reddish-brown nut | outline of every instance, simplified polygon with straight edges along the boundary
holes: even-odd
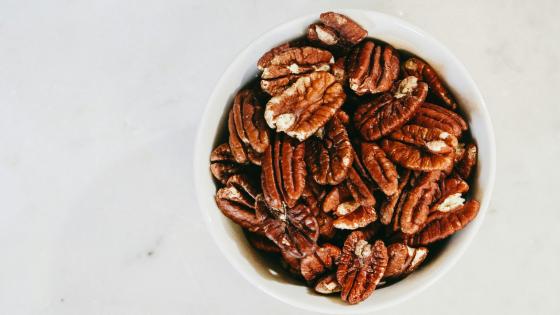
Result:
[[[422,245],[427,245],[437,241],[448,237],[467,226],[474,219],[478,213],[480,205],[478,201],[474,200],[468,200],[463,207],[449,213],[445,216],[439,219],[433,221],[426,225],[421,231],[408,241],[409,245],[413,246]]]
[[[267,128],[263,118],[263,110],[253,92],[248,89],[239,91],[234,100],[233,106],[229,113],[228,123],[229,135],[229,144],[233,158],[238,163],[246,163],[248,159],[255,164],[260,165],[260,158],[269,144],[269,137]]]
[[[383,276],[388,262],[387,250],[383,242],[378,240],[372,246],[366,241],[363,233],[359,231],[354,231],[349,235],[344,244],[337,272],[337,279],[342,287],[341,298],[351,304],[356,304],[364,300],[370,296]]]
[[[286,50],[290,48],[295,47],[301,46],[299,42],[300,41],[289,41],[291,42],[284,43],[274,47],[261,56],[257,63],[257,68],[262,71],[264,68],[271,64],[271,60],[277,55]]]
[[[332,29],[343,39],[347,42],[353,45],[357,44],[361,41],[367,36],[368,32],[362,27],[357,23],[348,17],[344,15],[338,13],[332,12],[325,12],[320,15],[320,19],[323,24]]]
[[[430,91],[434,93],[437,97],[441,99],[447,107],[453,110],[457,107],[457,105],[453,98],[451,94],[446,87],[433,68],[429,64],[422,60],[416,57],[412,57],[406,61],[403,65],[404,72],[409,75],[412,75],[416,77],[420,80],[424,81],[429,85]]]
[[[329,184],[336,185],[343,181],[347,176],[348,170],[352,167],[353,158],[352,147],[346,129],[336,116],[326,124],[324,131],[324,135],[322,139],[314,137],[307,140],[306,149],[306,162],[316,182],[323,185]]]
[[[275,210],[280,210],[286,207],[293,207],[301,196],[305,188],[306,169],[304,160],[305,150],[305,143],[300,143],[294,139],[277,134],[273,144],[268,147],[265,152],[262,163],[261,184],[267,205]]]
[[[342,289],[341,285],[338,282],[336,278],[336,273],[332,273],[324,276],[318,280],[314,288],[316,292],[323,294],[331,294],[340,292]]]
[[[280,248],[273,243],[270,239],[263,235],[258,233],[246,232],[245,234],[251,245],[256,249],[264,252],[271,253],[280,253]]]
[[[427,94],[427,85],[422,82],[417,82],[416,77],[407,77],[398,84],[398,87],[394,93],[385,93],[371,102],[360,105],[357,109],[354,115],[354,123],[356,128],[364,139],[368,141],[374,141],[388,134],[404,125],[414,114],[424,101]]]
[[[390,134],[390,138],[395,140],[414,145],[434,154],[445,154],[452,153],[458,145],[458,141],[456,137],[440,129],[434,128],[427,128],[417,125],[410,124],[412,125],[406,125]]]
[[[443,175],[443,173],[435,170],[434,172],[424,173],[418,179],[415,186],[402,196],[404,202],[400,211],[399,225],[402,232],[406,234],[414,234],[423,226],[426,221],[430,211],[430,205],[434,202],[435,196],[439,188],[437,183]]]
[[[220,183],[225,184],[230,176],[235,174],[240,173],[242,166],[236,162],[233,157],[228,143],[223,143],[215,148],[211,153],[210,160],[210,169],[212,174]]]
[[[441,193],[437,201],[433,204],[431,208],[431,212],[440,212],[444,213],[452,211],[462,206],[463,206],[465,200],[461,195],[469,190],[469,185],[465,181],[460,178],[456,177],[451,177],[441,181],[439,189]]]
[[[339,217],[333,221],[333,226],[338,229],[353,230],[364,227],[375,221],[377,218],[377,214],[373,206],[360,206],[348,213],[341,215],[339,213]],[[337,210],[341,208],[342,207],[338,207]]]
[[[263,218],[261,225],[262,233],[277,245],[284,255],[292,256],[296,258],[302,258],[315,251],[319,232],[318,224],[315,218],[304,204],[298,204],[291,208],[284,208],[280,210],[275,210],[267,206],[263,199],[259,196],[256,201],[256,212],[258,218]]]
[[[336,31],[330,27],[327,26],[322,23],[314,23],[309,25],[307,29],[307,39],[314,43],[316,43],[322,46],[334,46],[340,44],[341,40]]]
[[[475,144],[469,143],[465,148],[465,152],[461,160],[457,164],[455,169],[458,175],[464,179],[468,179],[477,161],[477,148]]]
[[[387,44],[375,44],[372,40],[368,40],[353,49],[348,58],[348,67],[349,87],[358,95],[362,95],[368,93],[374,94],[389,91],[392,87],[395,80],[397,79],[399,71],[399,60],[393,47]]]
[[[445,154],[435,154],[425,151],[420,148],[397,141],[387,139],[383,139],[381,143],[381,147],[392,161],[408,169],[426,172],[441,170],[447,170],[452,166],[454,161],[453,157],[453,153]]]
[[[336,230],[334,226],[334,218],[329,214],[321,210],[316,216],[316,219],[319,225],[319,230],[320,236],[324,239],[328,240],[333,238],[336,234]]]
[[[356,170],[356,167],[351,167],[348,173],[348,176],[344,183],[352,196],[352,198],[362,206],[375,206],[376,201],[369,187]],[[353,164],[356,165],[356,163]]]
[[[263,218],[256,213],[255,208],[255,201],[259,192],[257,188],[252,184],[246,176],[239,174],[237,174],[230,177],[227,182],[226,186],[218,190],[215,196],[215,200],[218,207],[224,215],[236,223],[252,232],[259,231]]]
[[[346,57],[344,56],[336,59],[335,63],[332,65],[331,70],[332,73],[335,77],[336,82],[340,83],[344,85],[348,82],[348,78],[346,70]]]
[[[404,175],[399,178],[397,190],[393,195],[389,196],[385,199],[381,205],[380,210],[380,222],[388,226],[392,221],[396,206],[398,201],[405,186],[408,184],[411,171],[405,169]]]
[[[426,258],[428,253],[428,249],[424,247],[413,248],[401,243],[395,243],[387,246],[388,258],[388,263],[384,274],[384,278],[396,278],[406,276],[418,268]]]
[[[331,244],[325,243],[322,247],[318,248],[314,253],[307,256],[301,260],[300,267],[301,274],[305,280],[310,281],[323,274],[327,271],[333,269],[338,261],[341,251],[337,246]]]
[[[418,110],[412,121],[418,125],[429,128],[438,128],[451,134],[458,138],[461,136],[462,132],[468,129],[468,126],[464,119],[456,113],[437,105],[432,104],[425,102]]]
[[[261,75],[261,88],[270,95],[278,95],[303,75],[316,71],[329,71],[331,63],[334,63],[334,58],[330,52],[319,48],[311,47],[288,47],[279,50],[270,57],[265,58],[265,61],[259,64],[259,68],[263,71]]]
[[[264,115],[267,124],[278,132],[283,132],[302,141],[314,134],[317,130],[325,125],[335,114],[344,102],[346,97],[341,84],[335,82],[335,77],[329,73],[325,72],[313,72],[299,78],[296,82],[280,94],[271,98],[267,103]]]
[[[361,142],[360,147],[360,157],[363,165],[368,174],[384,193],[384,194],[389,196],[394,194],[397,192],[398,180],[398,174],[395,166],[386,156],[382,149],[374,143],[365,142]]]

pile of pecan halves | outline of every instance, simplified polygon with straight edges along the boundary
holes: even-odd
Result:
[[[220,185],[214,200],[223,214],[243,228],[249,241],[256,249],[275,255],[290,272],[322,295],[340,292],[342,299],[351,304],[359,303],[370,296],[377,286],[398,281],[418,268],[426,258],[432,245],[462,229],[476,217],[480,206],[476,200],[465,200],[470,178],[477,159],[477,148],[469,136],[467,123],[457,111],[457,103],[431,66],[421,59],[397,50],[387,43],[367,38],[367,31],[349,17],[333,12],[320,14],[320,21],[309,26],[305,37],[283,44],[268,51],[258,61],[259,79],[236,94],[227,120],[228,140],[214,149],[210,158],[212,174]]]

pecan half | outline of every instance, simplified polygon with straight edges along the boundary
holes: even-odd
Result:
[[[388,262],[387,250],[383,242],[378,240],[372,246],[366,241],[363,233],[359,231],[354,231],[349,235],[344,244],[337,272],[337,279],[342,287],[341,298],[351,304],[356,304],[364,300],[370,296],[383,276]]]
[[[465,148],[465,152],[461,160],[457,163],[456,168],[456,172],[464,179],[468,179],[477,161],[477,148],[475,144],[469,143]]]
[[[323,274],[327,271],[333,269],[338,261],[341,251],[338,247],[331,244],[325,243],[322,247],[318,248],[315,253],[309,255],[301,260],[300,267],[301,273],[305,280],[310,281]]]
[[[360,206],[350,212],[340,216],[333,221],[333,226],[338,229],[354,230],[359,228],[363,228],[373,222],[377,219],[377,214],[373,206]],[[339,207],[337,210],[341,208]]]
[[[286,206],[293,207],[302,194],[305,188],[306,169],[304,160],[305,148],[305,143],[299,143],[297,140],[277,134],[273,144],[270,145],[265,151],[262,164],[261,183],[265,199],[268,205],[275,210],[280,210]]]
[[[411,171],[405,170],[404,174],[399,180],[397,190],[393,195],[389,196],[385,199],[381,205],[380,210],[380,222],[386,225],[390,224],[393,218],[395,208],[403,190],[406,185],[408,184]]]
[[[259,231],[260,225],[263,221],[263,217],[259,216],[255,209],[255,202],[259,191],[249,180],[246,176],[237,174],[230,177],[227,182],[225,187],[218,190],[215,196],[215,200],[218,207],[224,215],[236,223],[252,232]]]
[[[418,245],[427,245],[437,241],[448,237],[467,226],[474,219],[478,213],[480,205],[478,201],[474,200],[470,200],[462,207],[449,213],[445,216],[439,219],[433,221],[428,224],[417,234],[410,240],[408,241],[409,245],[415,246]]]
[[[456,113],[443,107],[425,102],[418,110],[412,121],[418,125],[429,128],[438,128],[451,134],[458,138],[461,136],[462,132],[468,129],[468,126],[464,119]]]
[[[459,207],[463,206],[465,200],[461,195],[469,190],[469,185],[465,181],[460,178],[455,177],[451,177],[441,181],[440,186],[441,195],[431,208],[431,212],[449,212],[454,210]]]
[[[438,98],[442,100],[447,107],[453,110],[457,107],[457,105],[453,98],[451,94],[446,87],[433,68],[429,64],[422,60],[416,57],[412,57],[406,61],[403,65],[404,72],[409,75],[412,75],[416,77],[420,80],[425,81],[428,85],[430,89]]]
[[[388,134],[404,125],[414,114],[424,101],[427,94],[427,85],[422,82],[417,82],[416,77],[407,77],[399,83],[395,93],[385,93],[371,102],[360,105],[357,109],[354,115],[354,123],[356,128],[364,139],[368,141],[374,141]]]
[[[343,181],[347,177],[348,169],[352,167],[353,158],[352,147],[348,135],[344,126],[336,116],[325,125],[323,138],[321,139],[315,137],[308,139],[306,147],[306,162],[316,182],[323,185],[329,184],[336,185]]]
[[[316,292],[323,294],[331,294],[340,292],[342,289],[341,285],[338,282],[336,278],[336,273],[332,273],[324,276],[318,280],[314,288]]]
[[[232,154],[228,143],[223,143],[215,148],[211,153],[210,158],[210,169],[212,174],[220,183],[225,184],[230,176],[235,174],[240,173],[242,166],[235,161]]]
[[[357,44],[361,41],[367,36],[368,32],[362,27],[357,23],[348,17],[344,15],[338,13],[332,12],[325,12],[320,15],[320,21],[326,26],[333,30],[345,41],[353,45]]]
[[[452,153],[446,154],[434,154],[417,147],[397,141],[387,139],[383,139],[381,143],[381,147],[392,161],[408,169],[426,172],[438,170],[446,170],[452,167],[454,161]]]
[[[392,87],[394,82],[397,78],[399,73],[399,60],[393,47],[387,44],[376,44],[369,39],[353,49],[349,56],[348,63],[348,68],[349,86],[358,95],[362,95],[368,93],[374,94],[389,91]]]
[[[267,206],[260,194],[256,201],[256,208],[257,216],[262,219],[261,227],[263,234],[276,244],[281,250],[284,255],[291,256],[295,258],[301,258],[311,253],[315,250],[319,232],[317,221],[306,206],[302,204],[298,204],[292,208],[286,208],[279,210],[275,210]]]
[[[334,63],[334,59],[332,55],[329,51],[313,47],[288,47],[279,50],[264,62],[259,65],[262,67],[261,82],[261,88],[270,95],[277,95],[303,75],[316,71],[330,71],[330,64]]]
[[[402,277],[409,274],[418,268],[426,258],[428,253],[428,249],[424,247],[413,248],[401,243],[395,243],[387,246],[388,258],[388,263],[384,274],[384,278],[393,278]]]
[[[267,123],[270,127],[278,132],[283,132],[302,141],[306,139],[326,124],[329,119],[332,118],[344,102],[346,97],[341,84],[335,82],[335,77],[329,73],[325,72],[313,72],[313,73],[302,76],[292,85],[280,94],[271,98],[267,103],[264,116]]]
[[[368,174],[380,188],[384,194],[389,196],[394,194],[397,192],[398,180],[398,174],[395,166],[386,156],[383,150],[374,143],[365,142],[361,142],[360,147],[360,157],[363,165]]]
[[[234,100],[233,106],[229,113],[228,123],[229,135],[229,144],[234,160],[239,163],[246,163],[248,159],[255,164],[260,165],[260,158],[269,144],[269,137],[267,128],[263,118],[263,110],[254,94],[251,90],[246,89],[238,92]]]
[[[447,154],[453,152],[458,145],[458,141],[456,137],[440,129],[434,128],[427,128],[417,125],[404,125],[401,129],[397,130],[390,134],[390,138],[419,147],[431,153],[438,154]]]
[[[318,43],[322,46],[334,46],[340,44],[341,40],[336,31],[332,28],[327,26],[322,23],[312,23],[307,29],[307,39],[314,43]]]
[[[407,234],[414,234],[423,226],[427,219],[430,211],[430,205],[434,202],[435,196],[439,189],[437,183],[443,175],[443,173],[436,170],[435,172],[423,173],[416,182],[416,185],[401,197],[404,201],[400,210],[399,224],[401,231]]]

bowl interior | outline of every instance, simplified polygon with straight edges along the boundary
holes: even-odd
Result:
[[[195,150],[194,169],[198,203],[208,227],[217,244],[232,265],[252,283],[267,293],[289,304],[306,309],[328,313],[361,313],[380,309],[402,301],[426,288],[440,277],[459,259],[481,224],[488,205],[494,180],[495,154],[494,135],[484,102],[476,86],[463,66],[444,46],[422,31],[399,19],[373,11],[351,10],[336,10],[349,16],[367,29],[370,37],[377,38],[392,44],[396,48],[406,50],[423,58],[433,66],[451,88],[469,122],[471,133],[479,148],[479,161],[475,175],[472,196],[481,202],[480,214],[467,228],[450,238],[445,247],[434,259],[402,281],[376,291],[373,296],[358,305],[348,306],[337,297],[328,297],[315,294],[308,288],[286,276],[277,268],[273,267],[251,248],[240,229],[221,214],[214,202],[215,187],[209,171],[209,156],[213,148],[223,140],[218,134],[237,90],[257,75],[256,62],[262,54],[278,44],[303,35],[307,25],[318,19],[319,13],[299,18],[274,28],[260,37],[242,51],[222,76],[211,96],[199,127]]]

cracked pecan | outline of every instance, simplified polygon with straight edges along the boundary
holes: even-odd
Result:
[[[241,172],[242,166],[235,161],[232,154],[228,143],[223,143],[215,148],[211,153],[210,160],[210,169],[212,174],[220,183],[225,184],[230,176]]]
[[[452,178],[447,178],[441,181],[439,189],[441,193],[441,195],[435,203],[431,206],[431,212],[444,212],[442,213],[453,211],[459,207],[463,206],[465,200],[461,195],[469,190],[469,185],[465,181],[460,178],[454,177],[450,177]]]
[[[323,294],[331,294],[340,292],[342,289],[341,285],[338,282],[336,278],[336,273],[332,273],[324,276],[318,280],[314,288],[316,292]]]
[[[291,256],[295,258],[301,258],[306,256],[314,251],[317,245],[316,244],[319,234],[318,224],[315,218],[304,204],[298,204],[291,208],[285,208],[277,210],[268,207],[260,194],[257,198],[255,205],[257,217],[262,218],[261,228],[264,235],[272,241],[279,247],[283,254]]]
[[[269,137],[267,128],[263,118],[263,110],[254,94],[251,90],[246,89],[238,92],[234,100],[233,106],[229,113],[228,121],[229,139],[229,145],[233,157],[236,162],[243,164],[249,161],[260,166],[262,155],[269,144]]]
[[[325,12],[320,15],[320,21],[327,27],[331,30],[335,32],[339,37],[349,44],[354,45],[360,42],[367,36],[368,32],[356,22],[350,18],[344,15],[338,13],[332,12]]]
[[[379,282],[382,278],[388,262],[387,250],[383,242],[379,240],[372,245],[366,241],[363,233],[359,231],[354,231],[349,235],[344,244],[337,272],[337,279],[342,287],[341,298],[351,304],[356,304],[364,300],[370,296]]]
[[[412,57],[406,61],[403,65],[403,69],[406,74],[414,76],[423,81],[427,83],[429,87],[431,92],[435,94],[447,107],[453,110],[456,109],[457,105],[451,94],[446,87],[433,68],[429,64],[422,60],[416,57]]]
[[[324,185],[328,184],[332,185],[336,185],[343,181],[347,176],[348,170],[352,167],[353,158],[352,147],[348,135],[344,126],[336,116],[326,124],[324,131],[324,135],[322,139],[315,137],[308,139],[306,146],[306,162],[310,170],[314,180],[318,183]]]
[[[367,93],[374,94],[389,91],[392,87],[399,74],[399,60],[393,47],[387,44],[377,44],[369,39],[353,49],[348,58],[348,75],[350,88],[358,95],[363,95]]]
[[[357,109],[354,115],[354,123],[356,128],[364,139],[368,141],[374,141],[386,135],[399,128],[407,122],[421,106],[425,99],[427,94],[427,85],[422,82],[417,82],[416,77],[407,77],[400,82],[394,93],[385,93],[371,102],[360,105]]]
[[[429,128],[438,128],[451,134],[458,138],[461,136],[462,132],[468,130],[468,125],[462,117],[456,113],[443,107],[425,102],[418,110],[412,121],[418,125]]]
[[[305,280],[311,281],[328,271],[332,270],[336,265],[338,261],[341,251],[337,246],[328,243],[324,243],[322,247],[318,248],[314,253],[309,255],[302,259],[300,265],[300,269],[301,273]]]
[[[307,173],[304,160],[305,148],[305,143],[299,143],[297,140],[277,134],[273,143],[265,151],[262,164],[261,184],[267,205],[275,210],[280,210],[286,206],[293,207],[301,196],[305,188],[305,179]]]
[[[380,222],[388,226],[392,221],[396,206],[398,201],[405,186],[408,184],[410,176],[410,170],[405,170],[404,174],[399,179],[398,186],[396,191],[392,196],[387,196],[381,205],[380,210]]]
[[[428,249],[424,247],[413,248],[401,243],[395,243],[387,246],[388,259],[388,263],[384,274],[384,278],[396,278],[406,276],[418,268],[426,258],[428,253]]]
[[[259,68],[263,71],[261,75],[261,88],[270,95],[278,95],[303,75],[317,71],[329,71],[332,63],[334,63],[334,58],[330,52],[319,48],[311,47],[285,47],[272,54],[272,58],[265,58],[265,62],[259,63]]]
[[[378,185],[385,195],[389,196],[394,194],[397,192],[398,180],[398,174],[395,166],[386,156],[382,149],[374,143],[364,142],[360,142],[360,155],[361,161],[370,178]]]
[[[477,161],[477,149],[476,144],[470,143],[465,147],[465,151],[463,157],[459,161],[456,166],[456,173],[464,179],[468,179]]]
[[[295,83],[278,95],[271,98],[267,103],[264,115],[266,121],[269,127],[278,131],[276,132],[283,132],[302,141],[306,139],[327,123],[335,114],[345,101],[346,96],[340,83],[335,82],[335,78],[332,74],[325,72],[314,72],[298,78]]]
[[[478,213],[480,205],[478,201],[474,200],[469,200],[460,208],[448,213],[446,216],[433,221],[428,224],[418,233],[414,237],[407,242],[412,246],[421,245],[427,245],[446,238],[467,226],[475,218]]]
[[[254,186],[246,176],[237,174],[230,177],[227,181],[226,186],[218,190],[215,196],[215,200],[218,207],[224,215],[242,227],[247,229],[252,232],[259,231],[263,219],[256,211],[255,206],[256,198],[259,193],[258,189]]]

